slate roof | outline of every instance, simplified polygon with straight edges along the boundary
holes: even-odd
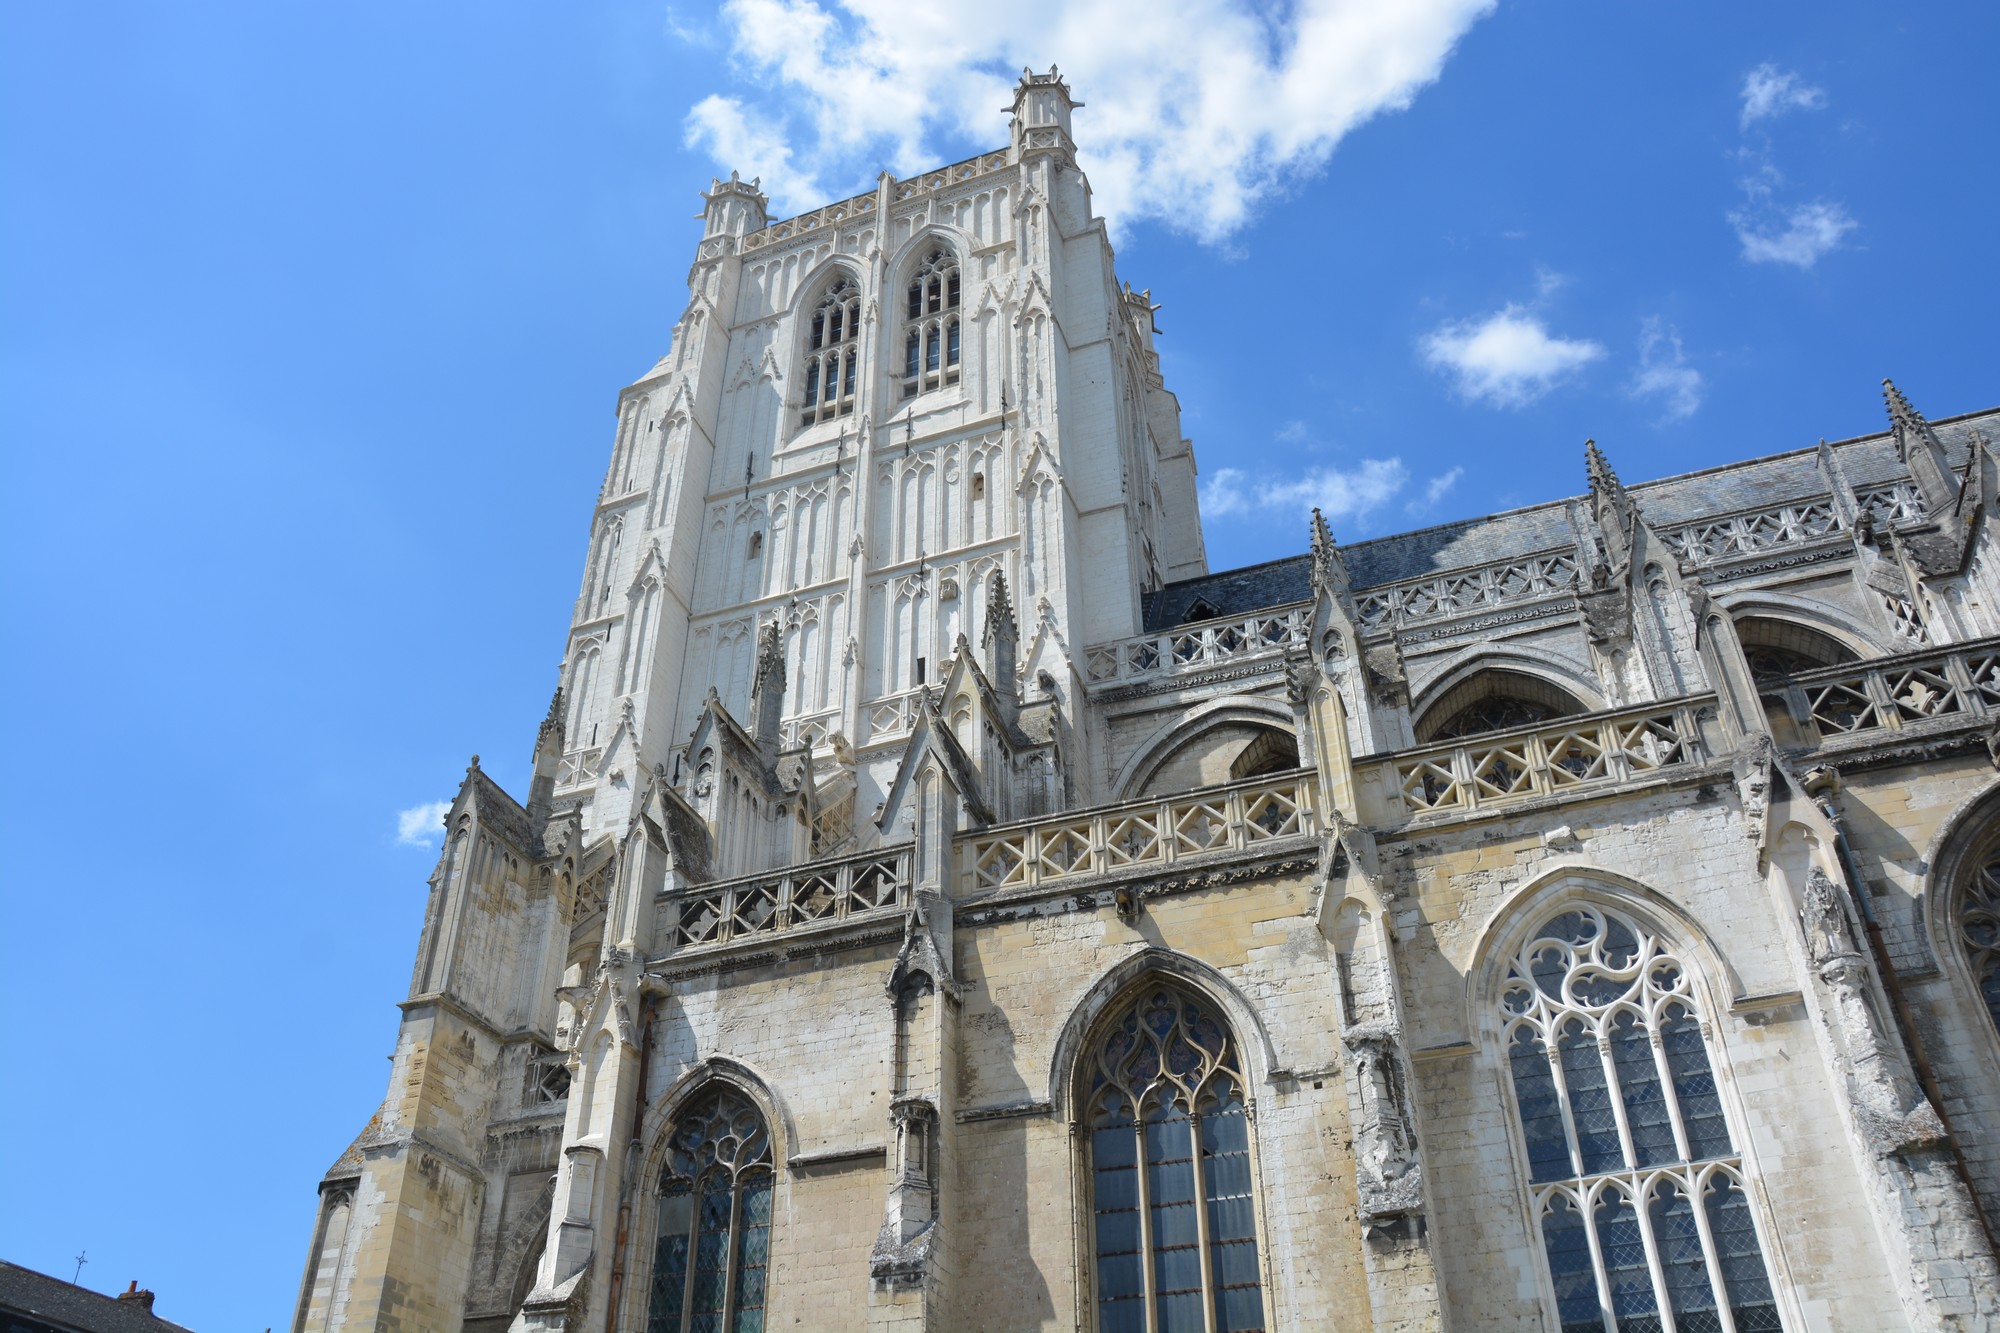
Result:
[[[1571,498],[1341,546],[1353,588],[1364,589],[1574,546],[1577,537],[1571,506],[1578,522],[1589,522],[1586,497]],[[1814,449],[1804,449],[1626,486],[1649,522],[1663,529],[1746,510],[1767,509],[1829,493]],[[1304,554],[1166,585],[1144,598],[1144,627],[1149,633],[1208,616],[1187,614],[1200,601],[1217,616],[1241,615],[1310,598],[1310,558]],[[1850,484],[1868,488],[1909,478],[1907,468],[1897,459],[1891,436],[1886,432],[1831,444]],[[2000,435],[2000,407],[1931,423],[1956,468],[1969,457],[1974,428],[1991,441]]]
[[[118,1300],[30,1269],[0,1260],[0,1315],[21,1315],[67,1333],[190,1333],[182,1326],[154,1316],[139,1305]]]

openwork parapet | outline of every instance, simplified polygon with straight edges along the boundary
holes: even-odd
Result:
[[[1697,711],[1708,699],[1691,699],[1669,706],[1656,705],[1495,734],[1464,743],[1404,752],[1383,765],[1394,777],[1396,802],[1410,814],[1477,809],[1583,788],[1629,781],[1659,770],[1698,763],[1704,755]]]
[[[962,844],[963,872],[975,891],[1035,887],[1069,879],[1175,863],[1208,853],[1252,849],[1266,841],[1318,832],[1310,770],[1195,792],[1179,798],[1134,803],[1069,815],[974,837]]]
[[[668,900],[673,910],[668,938],[674,951],[727,943],[755,936],[771,935],[818,923],[832,923],[878,913],[889,915],[906,905],[909,883],[907,853],[898,851],[828,863],[813,863],[681,891]]]
[[[1538,600],[1567,593],[1577,585],[1577,558],[1572,548],[1432,577],[1384,585],[1356,595],[1356,615],[1363,628],[1372,629],[1390,625],[1403,626],[1462,615],[1494,607]]]
[[[1929,719],[1960,718],[1969,725],[2000,718],[2000,639],[1987,639],[1942,652],[1935,651],[1819,669],[1795,675],[1784,683],[1783,692],[1795,722],[1821,742],[1859,733],[1900,730]]]
[[[1288,648],[1304,645],[1308,639],[1310,607],[1303,604],[1247,616],[1180,626],[1166,632],[1090,647],[1085,652],[1087,676],[1090,684],[1124,683],[1201,670],[1223,663],[1281,654]]]

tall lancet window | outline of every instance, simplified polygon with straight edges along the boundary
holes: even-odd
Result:
[[[1981,859],[1958,904],[1956,923],[1961,942],[1966,951],[1974,979],[1995,1026],[2000,1028],[2000,847],[1995,847]]]
[[[1235,1041],[1215,1006],[1174,985],[1155,980],[1117,1011],[1085,1059],[1081,1091],[1091,1183],[1098,1333],[1233,1333],[1264,1328],[1244,1081]]]
[[[859,351],[860,309],[858,284],[849,276],[841,276],[819,301],[808,326],[804,364],[802,425],[851,414],[854,409]]]
[[[737,1090],[722,1086],[691,1104],[676,1120],[662,1177],[647,1333],[763,1333],[772,1207],[773,1170],[769,1133],[759,1110]]]
[[[1501,994],[1506,1050],[1548,1274],[1563,1333],[1756,1333],[1782,1329],[1738,1152],[1733,1144],[1706,1048],[1700,1011],[1685,968],[1652,937],[1595,906],[1579,906],[1548,920],[1514,960]]]
[[[933,249],[911,280],[907,290],[903,394],[906,398],[959,381],[961,354],[961,277],[957,260],[948,249]]]

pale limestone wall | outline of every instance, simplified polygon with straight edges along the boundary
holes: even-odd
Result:
[[[1512,1093],[1491,1008],[1497,976],[1478,949],[1482,935],[1539,921],[1565,883],[1673,937],[1683,962],[1699,972],[1711,1053],[1735,1142],[1762,1195],[1773,1270],[1788,1272],[1802,1312],[1824,1310],[1830,1328],[1893,1328],[1901,1317],[1865,1204],[1863,1187],[1797,994],[1798,982],[1758,862],[1732,793],[1711,786],[1569,807],[1561,815],[1579,845],[1545,846],[1548,816],[1439,831],[1385,845],[1385,856],[1412,895],[1392,917],[1402,944],[1407,1027],[1423,1101],[1439,1259],[1449,1307],[1478,1327],[1540,1327],[1540,1261],[1511,1112]],[[1468,1017],[1468,991],[1479,1007]]]

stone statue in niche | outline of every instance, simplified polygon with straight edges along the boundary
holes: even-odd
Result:
[[[1855,943],[1834,883],[1823,870],[1815,866],[1808,875],[1800,916],[1809,958],[1817,967],[1837,957],[1856,953]]]
[[[1349,1028],[1344,1038],[1353,1058],[1353,1075],[1360,1109],[1355,1138],[1360,1221],[1371,1236],[1386,1234],[1395,1223],[1422,1215],[1423,1175],[1406,1108],[1394,1029],[1377,1024]]]

